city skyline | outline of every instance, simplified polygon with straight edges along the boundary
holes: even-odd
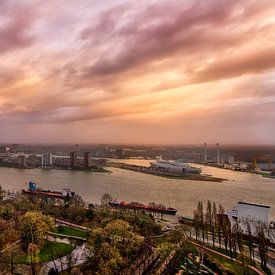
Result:
[[[205,141],[210,144],[275,144],[275,80],[275,1],[219,1],[215,0],[201,1],[141,1],[109,0],[93,1],[84,0],[74,1],[35,1],[1,1],[0,40],[0,123],[1,131],[0,142],[23,143],[77,143],[154,144],[201,144]]]

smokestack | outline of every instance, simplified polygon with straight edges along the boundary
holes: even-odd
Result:
[[[217,164],[220,164],[220,156],[219,147],[219,143],[217,143]]]
[[[204,143],[204,161],[207,162],[207,143]]]

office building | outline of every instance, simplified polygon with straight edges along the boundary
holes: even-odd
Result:
[[[27,159],[26,155],[19,155],[18,158],[18,164],[20,168],[24,168],[27,167]]]
[[[43,153],[41,159],[41,166],[43,167],[47,167],[52,166],[52,154],[50,153]]]
[[[74,152],[70,152],[70,166],[72,167],[76,167],[77,165],[77,152],[73,151]]]
[[[85,168],[89,168],[91,165],[91,153],[89,152],[84,152],[84,166]]]

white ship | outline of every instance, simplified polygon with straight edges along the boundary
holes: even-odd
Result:
[[[160,158],[158,158],[156,162],[151,162],[151,167],[153,167],[160,170],[164,170],[169,172],[178,173],[201,174],[202,170],[203,169],[199,168],[190,166],[188,163],[180,161],[167,160],[163,160]]]

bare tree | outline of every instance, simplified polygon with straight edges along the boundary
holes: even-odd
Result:
[[[253,240],[252,232],[250,223],[247,219],[246,223],[247,229],[248,246],[249,250],[249,255],[251,261],[253,259],[254,261],[254,255]]]
[[[258,239],[258,244],[259,254],[261,259],[261,263],[262,267],[266,268],[266,266],[268,259],[268,246],[269,242],[266,238],[265,236],[266,226],[264,223],[260,222],[258,222],[256,226],[257,235]]]
[[[217,210],[215,202],[214,201],[212,208],[212,239],[213,245],[215,248],[215,233],[217,226]]]
[[[202,235],[203,243],[204,243],[205,232],[203,231],[205,230],[204,225],[204,217],[203,208],[203,204],[200,200],[200,202],[198,202],[197,211],[196,209],[198,222],[199,227],[202,231]]]
[[[195,210],[193,215],[193,219],[195,228],[196,241],[198,240],[200,227],[199,226],[199,222],[198,217],[197,210]]]
[[[208,242],[208,232],[211,231],[212,227],[212,205],[210,201],[208,199],[207,206],[205,216],[206,230],[207,244]]]
[[[106,206],[110,205],[109,204],[112,200],[113,199],[111,195],[107,193],[106,193],[102,196],[101,201],[101,205],[106,207]]]
[[[219,205],[218,215],[216,216],[217,218],[217,226],[218,234],[219,246],[221,249],[222,234],[222,230],[223,216],[225,212],[225,211],[222,205]]]

